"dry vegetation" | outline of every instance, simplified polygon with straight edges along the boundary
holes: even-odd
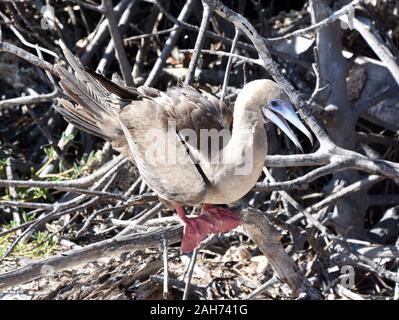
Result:
[[[283,1],[263,0],[237,1],[189,0],[185,1],[79,0],[0,0],[0,299],[24,298],[47,299],[232,299],[291,299],[295,298],[334,299],[399,299],[399,187],[399,95],[399,2],[394,0],[368,1]],[[113,152],[108,144],[69,125],[54,109],[61,95],[54,64],[66,64],[58,44],[60,38],[86,66],[117,81],[136,86],[144,84],[162,89],[183,81],[211,92],[233,106],[237,93],[246,82],[259,78],[273,78],[283,86],[316,138],[314,146],[303,138],[304,153],[300,154],[274,126],[268,126],[269,154],[264,172],[254,190],[235,205],[246,223],[232,232],[207,239],[193,255],[180,255],[178,245],[182,228],[171,211],[164,208],[142,181],[133,164]]]

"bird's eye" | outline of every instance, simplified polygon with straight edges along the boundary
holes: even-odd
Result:
[[[271,100],[270,102],[271,106],[276,107],[279,105],[277,101],[275,100]]]

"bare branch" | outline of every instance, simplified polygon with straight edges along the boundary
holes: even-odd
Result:
[[[165,46],[162,51],[161,54],[156,61],[144,85],[150,86],[154,86],[165,63],[167,58],[172,50],[181,32],[180,27],[174,31],[171,32],[169,37],[165,43]],[[176,20],[180,21],[186,20],[190,16],[195,4],[195,0],[188,0],[185,4]],[[161,10],[165,8],[160,4],[159,0],[154,0],[157,5]],[[173,25],[174,28],[178,27],[178,25]]]
[[[188,74],[185,81],[185,84],[189,85],[191,84],[193,80],[196,67],[203,44],[208,26],[208,24],[214,9],[213,6],[209,6],[205,1],[202,2],[203,6],[203,15],[200,28],[199,31],[193,54],[190,62]]]
[[[58,76],[58,74],[53,65],[22,49],[10,43],[3,41],[0,38],[0,52],[7,52],[15,55],[40,68],[44,69],[48,71],[52,74]]]
[[[131,68],[129,64],[120,34],[118,30],[118,25],[112,4],[112,0],[102,0],[102,6],[104,9],[104,14],[107,18],[108,22],[108,27],[112,37],[114,43],[118,61],[120,65],[120,67],[125,83],[130,86],[134,86],[134,82],[131,73]]]
[[[372,49],[385,65],[392,75],[398,85],[399,85],[399,66],[394,56],[390,51],[383,41],[380,36],[373,27],[371,21],[365,18],[361,17],[353,17],[353,27],[357,30]]]
[[[336,21],[341,17],[353,12],[355,6],[361,3],[363,0],[354,0],[340,9],[334,12],[331,16],[316,23],[308,27],[301,29],[295,31],[286,35],[279,37],[274,38],[270,38],[264,39],[268,43],[278,43],[300,36],[314,32],[316,32],[322,29],[327,26],[327,25]]]
[[[26,266],[14,271],[6,273],[0,275],[0,290],[1,290],[37,279],[45,275],[42,268],[49,266],[56,272],[71,268],[109,256],[115,256],[126,252],[130,252],[134,250],[148,248],[159,248],[159,244],[163,239],[167,239],[170,245],[180,241],[181,233],[181,226],[174,226],[169,228],[164,228],[144,233],[136,233],[132,235],[100,241],[81,248],[65,252],[60,255],[55,256],[32,263]]]

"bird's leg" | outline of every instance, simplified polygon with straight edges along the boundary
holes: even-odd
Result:
[[[208,204],[204,203],[202,209],[202,211],[199,217],[205,218],[210,224],[210,232],[215,233],[223,233],[231,230],[235,228],[241,224],[240,218],[238,214],[232,211],[222,207],[212,207]]]
[[[181,206],[176,206],[176,212],[178,216],[184,225],[182,242],[181,245],[181,252],[186,253],[193,251],[212,229],[212,225],[206,216],[201,215],[195,218],[191,218],[187,217],[184,210]]]

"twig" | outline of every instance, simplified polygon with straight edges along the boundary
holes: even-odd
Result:
[[[76,236],[77,237],[78,237],[84,234],[84,232],[88,229],[92,222],[98,215],[102,215],[109,212],[116,212],[120,210],[122,210],[130,206],[136,204],[132,200],[134,199],[130,199],[126,202],[119,200],[116,204],[116,205],[110,208],[104,208],[97,211],[93,212],[93,214],[87,218],[84,224],[81,229],[77,231]],[[123,195],[126,199],[130,198],[140,179],[139,177],[136,181]],[[150,196],[145,194],[143,194],[138,197],[145,201],[150,200]]]
[[[190,290],[192,277],[195,266],[198,253],[198,248],[195,248],[191,255],[190,259],[189,264],[186,275],[184,291],[183,296],[183,300],[187,300],[188,298],[189,292]]]
[[[370,175],[357,182],[354,183],[344,188],[325,198],[319,202],[315,204],[310,207],[311,210],[317,211],[339,199],[352,193],[357,191],[366,189],[371,186],[385,179],[383,177],[375,175]]]
[[[393,85],[385,88],[380,91],[374,96],[360,103],[354,107],[354,109],[358,116],[360,116],[369,109],[382,102],[388,99],[393,97],[397,94],[398,90],[398,89],[397,85]]]
[[[399,84],[399,66],[393,54],[389,50],[387,46],[386,46],[378,33],[373,29],[371,21],[363,17],[353,17],[353,26],[361,35],[375,53],[381,60],[387,68],[391,73],[397,84]]]
[[[173,49],[173,48],[179,37],[181,32],[180,28],[176,29],[176,30],[171,32],[160,55],[156,61],[152,69],[145,82],[145,86],[154,86],[166,61],[167,58]],[[177,19],[178,21],[187,20],[191,14],[192,11],[195,5],[196,0],[187,0],[185,4],[180,13]],[[158,5],[159,8],[163,8],[158,0],[153,1]],[[178,27],[178,25],[173,25],[174,28]]]
[[[145,59],[147,55],[148,50],[150,47],[150,38],[146,37],[142,37],[140,42],[141,42],[140,46],[137,52],[134,67],[133,65],[132,75],[136,85],[144,82],[144,78],[141,76],[143,67],[145,63]],[[147,20],[145,27],[145,31],[148,35],[152,35],[155,28],[158,22],[159,13],[159,9],[155,6]]]
[[[227,88],[231,70],[233,60],[233,56],[229,56],[226,68],[223,84],[221,94],[220,100],[223,101],[225,100],[225,96],[227,91]],[[238,40],[240,36],[240,30],[236,28],[235,30],[235,34],[232,45],[231,44],[230,54],[234,54]]]
[[[49,209],[53,208],[54,205],[52,204],[40,203],[30,202],[14,201],[4,200],[0,200],[0,207],[16,207],[23,208],[42,209]]]
[[[378,176],[374,175],[370,175],[339,190],[335,192],[331,195],[316,203],[310,206],[304,210],[300,209],[298,214],[290,218],[285,222],[292,223],[298,219],[298,217],[303,215],[302,211],[306,212],[310,212],[319,211],[327,206],[332,204],[341,199],[358,191],[362,190],[366,190],[375,184],[383,180],[385,178]],[[320,221],[324,218],[324,214],[321,213],[316,216],[315,219]]]
[[[302,206],[296,201],[285,191],[279,191],[280,195],[284,198],[297,210],[306,218],[309,224],[314,226],[320,231],[322,235],[325,235],[327,231],[326,227],[320,223],[319,219],[314,218],[310,213],[312,211],[308,210],[304,210]],[[276,183],[276,181],[272,175],[267,168],[264,168],[264,172],[269,181],[273,183]]]
[[[354,0],[340,9],[334,12],[331,16],[316,23],[308,27],[301,29],[280,37],[273,38],[269,38],[265,39],[265,43],[278,43],[283,42],[292,38],[304,35],[312,32],[316,32],[320,30],[329,24],[335,22],[341,17],[347,15],[353,11],[355,6],[356,6],[364,0]]]
[[[170,286],[176,288],[180,290],[183,290],[185,286],[185,282],[177,279],[172,278],[170,279],[169,280]],[[192,285],[192,288],[198,296],[206,298],[206,287],[196,285]],[[150,280],[154,281],[158,283],[162,283],[164,282],[164,278],[162,276],[156,275],[150,275]]]
[[[15,55],[40,68],[44,69],[48,71],[54,75],[58,76],[58,74],[53,65],[22,49],[10,43],[3,41],[0,38],[0,52],[7,52]]]
[[[102,9],[100,5],[93,5],[82,0],[69,0],[69,1],[77,3],[81,6],[88,9],[95,11],[99,13],[103,13]]]
[[[172,27],[167,29],[158,31],[156,32],[143,34],[135,36],[132,36],[124,39],[125,44],[138,40],[140,40],[144,38],[149,38],[154,37],[160,35],[169,33],[178,29],[182,27]]]
[[[120,232],[118,233],[117,237],[124,236],[131,233],[131,232],[136,226],[141,224],[143,223],[159,212],[163,207],[163,203],[159,203],[156,205],[148,211],[141,215],[135,216],[135,220],[131,223],[124,229]]]
[[[48,54],[56,58],[60,58],[59,57],[57,54],[50,50],[45,48],[39,47],[38,44],[33,44],[27,41],[17,29],[12,23],[11,25],[11,20],[6,17],[2,12],[0,12],[0,16],[2,17],[5,22],[9,24],[10,28],[12,31],[23,44],[29,47],[39,50]],[[1,37],[0,40],[1,42]]]
[[[81,64],[87,64],[91,59],[94,54],[99,51],[99,48],[109,35],[109,32],[107,32],[108,26],[108,20],[104,19],[95,29],[88,37],[89,42],[85,49],[86,49],[84,53],[80,58]],[[114,12],[118,20],[128,5],[133,0],[121,0],[114,8]],[[103,9],[100,10],[103,11]]]
[[[120,33],[124,33],[126,30],[129,23],[133,16],[134,12],[133,8],[136,3],[136,1],[131,1],[128,5],[126,9],[122,14],[119,21],[118,25],[118,29]],[[96,72],[101,73],[99,74],[104,74],[106,69],[111,63],[112,60],[109,58],[111,54],[115,47],[114,41],[112,39],[108,44],[104,52],[104,54],[97,67]],[[127,67],[127,71],[131,70],[130,69],[130,65],[128,63]]]
[[[4,180],[0,180],[0,187],[8,187],[12,186],[18,188],[18,187],[27,188],[31,187],[46,188],[51,188],[55,189],[60,188],[74,188],[85,187],[90,185],[101,178],[105,174],[109,171],[112,167],[117,166],[123,161],[123,163],[127,163],[127,160],[121,155],[119,155],[88,176],[72,180],[62,181],[43,181],[21,180],[10,180],[12,181]]]
[[[167,300],[169,296],[169,284],[168,286],[169,281],[169,277],[168,258],[168,243],[167,239],[163,238],[162,240],[163,256],[163,268],[164,266],[163,272],[164,276],[163,289],[163,299]]]
[[[6,176],[8,180],[12,180],[14,176],[11,159],[9,158],[6,165]],[[21,217],[20,219],[18,208],[13,206],[11,209],[12,214],[14,223],[18,226],[21,224]],[[17,193],[15,189],[16,188],[10,187],[9,189],[9,193],[11,197],[11,199],[17,199]]]
[[[57,89],[52,92],[47,94],[35,95],[24,96],[16,98],[7,99],[7,100],[0,101],[0,109],[8,108],[16,106],[30,104],[34,104],[50,102],[54,100],[58,97],[59,93]]]
[[[77,201],[85,199],[87,197],[84,195],[63,203],[56,203],[53,210],[39,218],[15,239],[0,259],[0,263],[2,261],[9,255],[19,242],[26,238],[30,233],[30,232],[44,223],[54,218],[55,214],[62,208],[68,208],[72,206]],[[111,182],[112,184],[113,179],[116,175],[116,173],[123,164],[121,161],[119,164],[108,171],[98,182],[94,184],[91,191],[93,191],[98,188],[104,186],[102,185],[107,184],[106,188]],[[94,199],[98,199],[96,196]],[[113,176],[113,178],[109,178]]]
[[[185,85],[190,85],[194,78],[195,71],[197,64],[201,51],[203,44],[210,19],[211,16],[214,10],[213,6],[208,5],[204,0],[203,3],[203,14],[201,24],[197,38],[194,51],[192,56],[188,70],[188,74],[185,80]]]
[[[253,191],[265,191],[267,192],[281,190],[302,189],[308,186],[309,183],[319,178],[332,173],[347,169],[349,168],[349,161],[343,161],[336,163],[331,163],[324,166],[316,169],[302,176],[295,179],[281,182],[269,183],[265,182],[257,183]]]
[[[101,5],[104,9],[104,15],[107,17],[109,30],[114,43],[118,61],[125,83],[129,86],[133,86],[134,82],[131,73],[131,68],[129,64],[125,50],[123,46],[123,42],[120,34],[118,29],[118,25],[112,4],[112,0],[102,0],[102,5]]]
[[[263,66],[262,62],[258,59],[254,59],[250,58],[240,55],[226,52],[222,51],[218,51],[212,50],[202,49],[201,52],[203,54],[209,54],[213,55],[224,56],[234,58],[241,61],[243,63],[248,63]],[[194,51],[193,49],[180,49],[182,50],[178,50],[183,53],[187,52],[191,52],[190,53]]]
[[[243,300],[251,300],[266,290],[271,286],[279,282],[278,278],[275,276],[272,277],[272,278],[267,281],[259,287],[243,298]]]
[[[375,143],[380,144],[391,147],[398,148],[399,148],[399,139],[386,137],[379,134],[372,133],[358,132],[357,135],[359,140],[366,143]]]

